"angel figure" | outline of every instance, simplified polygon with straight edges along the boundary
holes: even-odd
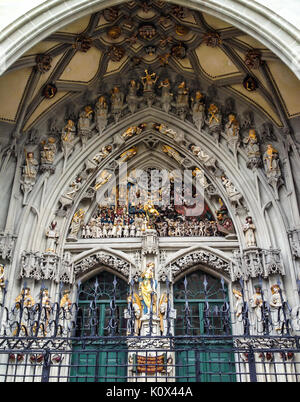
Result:
[[[137,153],[137,149],[138,148],[134,147],[127,150],[120,155],[119,161],[122,162],[126,162],[130,159],[134,157]]]
[[[94,185],[94,190],[97,191],[105,184],[108,182],[113,175],[113,173],[112,172],[105,169],[97,176],[95,187]]]

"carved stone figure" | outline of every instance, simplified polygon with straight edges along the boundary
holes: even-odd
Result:
[[[0,305],[3,305],[4,294],[5,288],[5,268],[3,264],[0,264]]]
[[[132,307],[134,314],[134,327],[133,332],[136,336],[140,335],[141,322],[142,312],[143,310],[140,298],[139,298],[138,294],[134,293],[133,298],[130,296],[128,296],[127,301],[128,303],[132,303]],[[132,318],[129,314],[128,310],[127,308],[124,312],[124,314],[125,318],[129,320]],[[131,328],[128,327],[128,331],[127,335],[131,335]]]
[[[138,126],[132,126],[127,129],[126,129],[124,133],[122,133],[121,137],[126,141],[127,139],[139,134],[143,132],[147,125],[146,123],[142,123]]]
[[[162,144],[162,151],[172,158],[176,160],[179,164],[182,164],[184,159],[184,158],[180,156],[180,155],[176,150],[169,146],[164,144],[163,146]]]
[[[74,146],[76,131],[76,129],[75,124],[73,120],[68,120],[67,125],[63,128],[61,136],[62,149],[65,157],[66,160],[72,151]]]
[[[246,219],[246,223],[244,224],[243,229],[245,236],[245,240],[247,248],[248,247],[255,247],[257,246],[256,243],[255,233],[256,227],[253,223],[252,221],[252,217],[248,216]]]
[[[158,79],[158,76],[154,73],[150,74],[146,68],[145,72],[145,76],[140,78],[142,79],[141,80],[143,85],[144,92],[143,90],[144,96],[144,98],[148,107],[151,107],[155,97],[154,90],[155,85]]]
[[[187,114],[189,109],[189,88],[187,88],[186,83],[185,81],[182,81],[178,86],[176,101],[175,105],[177,115],[178,115],[181,120],[185,120]]]
[[[139,88],[139,84],[137,84],[135,80],[131,80],[129,85],[128,94],[126,98],[128,107],[130,111],[132,114],[135,113],[138,107],[139,99],[137,95],[137,92]]]
[[[280,286],[277,284],[271,286],[271,290],[272,294],[269,303],[271,308],[271,312],[272,326],[273,328],[278,334],[281,333],[284,322],[283,302],[282,297],[280,294]]]
[[[193,171],[192,173],[195,178],[196,178],[198,182],[201,186],[204,189],[208,187],[209,185],[209,184],[204,174],[203,170],[200,170],[202,169],[196,167]]]
[[[118,88],[117,86],[112,89],[111,100],[111,112],[114,118],[116,123],[118,122],[121,116],[123,108],[124,108],[124,96],[123,92],[121,92],[119,86]]]
[[[279,160],[279,155],[277,150],[270,144],[268,144],[267,149],[263,156],[264,166],[268,181],[268,182],[273,188],[278,198],[278,189],[280,185],[282,182],[281,172]]]
[[[258,138],[257,139],[256,133],[254,129],[250,129],[248,137],[247,137],[243,139],[243,143],[245,144],[246,151],[248,159],[247,162],[247,167],[250,169],[257,168],[261,167],[262,162],[261,159],[261,155]]]
[[[91,106],[86,106],[83,111],[81,111],[79,115],[78,126],[78,133],[80,137],[83,146],[84,145],[85,145],[90,137],[92,132],[93,126],[93,121],[92,123],[93,117],[93,111]]]
[[[216,158],[207,154],[200,146],[193,145],[192,144],[190,148],[192,152],[192,153],[197,156],[202,163],[208,168],[215,170],[216,168]]]
[[[134,147],[127,150],[120,155],[119,161],[122,162],[126,162],[130,159],[134,157],[137,153],[137,149],[138,148]]]
[[[160,82],[159,88],[162,88],[162,91],[160,101],[161,106],[163,110],[168,114],[171,108],[172,99],[173,95],[170,91],[170,82],[168,78],[166,78],[166,79]]]
[[[101,134],[107,125],[108,119],[108,106],[106,100],[104,96],[100,96],[96,104],[95,108],[96,126],[99,134]]]
[[[47,141],[42,141],[41,146],[42,148],[40,153],[41,157],[41,164],[40,169],[42,172],[47,171],[51,171],[49,172],[54,173],[55,169],[53,165],[54,160],[57,150],[56,143],[56,139],[53,137],[49,137]]]
[[[219,135],[221,131],[222,117],[218,107],[214,104],[210,104],[209,108],[208,109],[208,118],[206,119],[206,123],[208,126],[209,135],[211,133],[218,143],[219,140]]]
[[[65,310],[69,310],[71,307],[72,303],[70,297],[70,290],[64,290],[63,295],[60,301],[60,308],[63,308]]]
[[[56,253],[56,245],[58,236],[59,236],[55,229],[57,225],[57,223],[56,221],[52,221],[50,225],[48,230],[46,232],[47,241],[46,250],[47,254],[48,252],[52,253]]]
[[[205,111],[204,98],[203,94],[199,91],[196,91],[195,98],[192,98],[192,115],[193,121],[198,130],[200,131],[203,127],[205,120]]]
[[[232,204],[236,206],[243,207],[241,201],[243,197],[241,193],[239,192],[228,178],[224,176],[221,177],[221,178],[223,186],[224,186],[229,199]]]
[[[66,192],[62,194],[60,198],[61,208],[63,209],[71,205],[76,195],[82,186],[82,180],[81,176],[77,176],[69,185],[69,186]]]
[[[79,231],[81,228],[83,224],[84,214],[85,216],[85,211],[81,209],[79,209],[74,215],[71,222],[70,228],[70,232],[68,238],[68,240],[77,240],[77,238]]]
[[[163,123],[155,123],[153,127],[154,128],[162,134],[164,134],[175,140],[177,140],[179,135],[178,134],[177,132]]]
[[[142,314],[147,316],[150,312],[151,308],[151,300],[152,302],[152,311],[155,315],[157,311],[156,307],[157,297],[156,289],[157,287],[157,282],[154,278],[154,270],[155,264],[151,262],[147,264],[146,269],[141,275],[139,279],[139,296],[141,301],[142,307]]]
[[[112,145],[107,145],[105,146],[104,146],[96,153],[92,159],[89,159],[85,162],[86,166],[86,171],[89,172],[94,171],[97,167],[112,151]]]
[[[35,302],[33,297],[32,297],[30,288],[26,287],[27,288],[22,289],[21,293],[19,294],[15,300],[16,307],[20,309],[21,305],[24,307],[30,308],[34,306]]]
[[[262,313],[263,303],[261,287],[259,286],[255,286],[255,292],[251,298],[250,301],[250,306],[252,309],[254,314],[254,318],[253,327],[257,335],[262,335],[263,331],[263,326]]]
[[[24,203],[26,202],[28,194],[31,192],[34,185],[36,181],[38,169],[38,165],[39,165],[37,161],[34,157],[34,152],[28,152],[27,154],[25,150],[25,164],[23,167],[22,171],[21,188],[24,194]]]
[[[95,187],[94,186],[95,191],[98,191],[102,186],[108,182],[113,175],[114,174],[110,171],[105,169],[97,176]]]
[[[242,315],[243,307],[243,302],[242,293],[239,291],[235,289],[232,290],[234,291],[232,291],[236,300],[235,301],[235,305],[234,310],[236,318],[238,318]]]
[[[240,139],[239,136],[240,126],[234,114],[230,114],[228,117],[228,121],[225,126],[225,133],[226,137],[229,147],[236,156],[237,151],[237,147],[239,143]]]

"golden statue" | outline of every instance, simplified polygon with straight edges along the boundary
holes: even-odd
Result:
[[[135,147],[131,148],[127,150],[120,155],[120,161],[122,162],[126,162],[137,154],[137,149],[138,148]]]
[[[153,87],[157,81],[158,77],[155,73],[150,74],[146,68],[145,73],[146,75],[143,77],[141,77],[142,82],[144,87],[144,91],[153,91]]]
[[[103,170],[97,178],[96,181],[95,188],[94,186],[95,191],[98,191],[102,186],[108,182],[113,175],[114,174],[106,170]]]
[[[147,314],[150,312],[151,302],[151,295],[152,297],[152,310],[155,315],[157,311],[156,305],[157,297],[156,290],[157,286],[157,282],[154,278],[154,269],[155,265],[152,261],[146,265],[146,269],[141,275],[139,279],[139,297],[141,301],[143,314]]]
[[[24,288],[15,300],[16,306],[18,308],[20,308],[21,303],[23,302],[23,307],[25,307],[29,308],[34,306],[35,302],[31,294],[30,293],[30,288]]]
[[[209,119],[209,123],[210,125],[213,121],[214,119],[218,124],[220,121],[218,115],[219,111],[218,107],[214,104],[210,104],[209,109],[208,107],[208,112],[210,117]]]
[[[155,209],[153,202],[150,200],[149,200],[144,204],[143,208],[146,214],[147,224],[147,228],[149,229],[153,229],[153,219],[158,216],[159,216],[159,212]]]
[[[70,297],[70,292],[69,290],[65,290],[63,293],[63,295],[60,301],[60,308],[69,309],[71,309],[70,308],[72,304]]]
[[[168,301],[168,297],[166,293],[163,293],[160,299],[159,304],[159,310],[160,328],[161,332],[163,335],[166,331],[164,320],[166,320],[167,310]]]

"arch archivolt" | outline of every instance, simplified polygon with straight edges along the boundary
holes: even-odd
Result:
[[[230,279],[231,268],[230,270],[230,257],[220,250],[217,250],[207,246],[202,245],[200,246],[194,246],[184,250],[181,250],[174,254],[171,258],[167,260],[162,268],[161,268],[163,272],[166,268],[170,274],[173,282],[177,281],[183,276],[192,271],[198,269],[201,265],[201,269],[216,276],[224,278],[228,283]]]

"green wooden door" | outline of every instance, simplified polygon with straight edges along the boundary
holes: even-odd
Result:
[[[175,324],[175,335],[183,337],[176,342],[176,373],[177,381],[182,382],[232,382],[236,381],[234,356],[232,352],[232,340],[222,339],[217,340],[213,335],[229,335],[225,333],[224,320],[220,313],[227,301],[227,290],[224,284],[215,278],[199,271],[196,271],[191,274],[174,285],[174,302],[177,313],[177,318]],[[193,336],[200,337],[200,342],[193,342]]]
[[[124,316],[124,310],[127,306],[126,298],[127,292],[127,285],[125,282],[118,280],[118,287],[114,281],[114,275],[103,271],[97,278],[93,278],[86,283],[82,285],[79,291],[79,312],[77,320],[77,328],[76,337],[82,339],[74,344],[71,362],[71,368],[69,378],[69,382],[122,382],[127,381],[127,360],[126,343],[121,341],[119,337],[126,334],[126,324]],[[115,303],[113,312],[111,303],[113,295]],[[113,318],[113,336],[112,333],[112,316]]]

